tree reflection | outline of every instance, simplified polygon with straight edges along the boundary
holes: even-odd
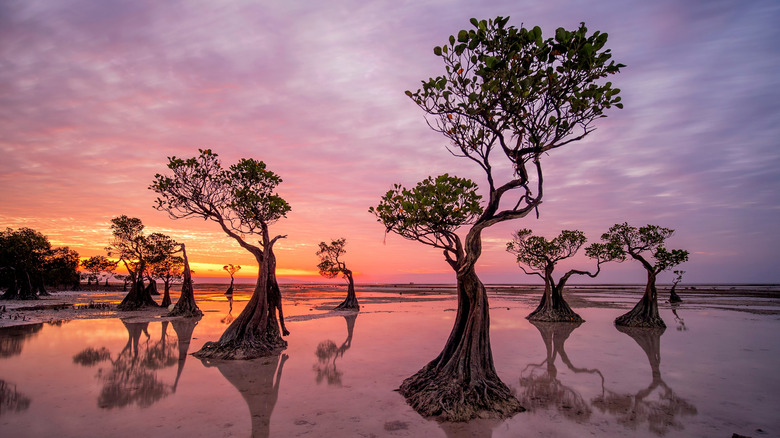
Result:
[[[185,363],[190,342],[194,328],[200,318],[174,319],[172,323],[162,321],[160,338],[155,343],[148,331],[149,322],[134,323],[122,321],[128,333],[128,340],[124,348],[114,358],[107,347],[96,348],[88,347],[73,357],[73,361],[84,366],[93,366],[106,362],[111,365],[98,370],[97,377],[103,384],[98,400],[98,407],[108,409],[135,404],[145,409],[175,391]],[[170,385],[163,382],[157,377],[157,371],[170,367],[178,363],[177,374],[174,383]],[[169,324],[173,325],[176,337],[167,334]]]
[[[32,324],[16,326],[4,328],[0,330],[0,358],[9,358],[21,354],[22,350],[22,346],[26,340],[33,338],[42,329],[43,325],[41,322],[36,324]]]
[[[270,418],[278,398],[280,384],[283,366],[288,358],[287,353],[263,358],[241,361],[225,360],[213,360],[203,359],[202,363],[207,367],[216,366],[220,372],[241,394],[248,406],[252,425],[252,437],[270,437]]]
[[[602,411],[616,416],[618,423],[635,431],[640,424],[647,423],[650,432],[663,437],[670,429],[677,430],[684,430],[683,426],[678,419],[679,416],[698,414],[695,406],[678,396],[674,392],[662,379],[660,369],[660,339],[666,328],[641,328],[616,326],[619,331],[628,335],[640,346],[647,356],[652,372],[652,381],[648,387],[633,394],[620,394],[607,390],[604,395],[597,397],[592,401],[592,405]],[[659,388],[658,399],[649,397]]]
[[[347,326],[347,337],[341,346],[337,346],[332,340],[326,340],[319,343],[315,351],[318,362],[313,366],[316,373],[316,381],[319,385],[325,379],[329,385],[336,385],[341,386],[341,378],[343,373],[337,370],[336,363],[336,359],[343,356],[344,354],[351,346],[354,328],[358,313],[352,313],[344,316]]]
[[[572,371],[576,373],[583,373],[596,374],[600,377],[602,388],[604,384],[604,378],[600,371],[596,369],[577,368],[572,363],[565,350],[564,345],[571,333],[583,323],[579,322],[569,323],[563,322],[552,322],[528,321],[539,330],[545,345],[547,358],[539,364],[530,364],[521,372],[520,385],[525,389],[517,396],[521,403],[528,411],[555,408],[565,417],[573,421],[581,422],[591,417],[592,411],[587,401],[575,390],[563,384],[557,377],[556,359],[559,355],[562,362]]]
[[[31,402],[29,398],[17,391],[16,385],[9,383],[4,380],[0,379],[0,416],[10,412],[20,412],[28,409]]]
[[[232,314],[233,304],[233,300],[232,283],[231,286],[229,290],[225,294],[228,300],[229,304],[229,311],[227,315],[221,319],[221,323],[225,324],[229,324],[232,323],[235,318]]]

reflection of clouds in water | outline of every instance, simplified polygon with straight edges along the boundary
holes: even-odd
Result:
[[[334,385],[341,386],[341,378],[343,373],[336,368],[336,359],[343,356],[344,354],[351,346],[357,313],[351,313],[353,314],[343,315],[347,324],[347,337],[341,346],[337,346],[332,340],[325,340],[320,342],[317,346],[315,353],[318,361],[313,367],[316,374],[315,380],[319,384],[325,379],[329,385]]]
[[[135,404],[141,407],[148,407],[175,391],[185,363],[192,333],[200,318],[179,318],[171,322],[165,321],[161,323],[161,332],[158,340],[153,342],[148,330],[149,322],[133,323],[122,321],[128,333],[128,340],[122,351],[113,359],[108,347],[95,348],[89,347],[74,355],[73,361],[83,366],[93,366],[107,362],[107,367],[98,369],[97,377],[103,384],[98,399],[98,407],[108,409],[119,408]],[[158,378],[157,371],[178,364],[177,374],[173,385],[166,384]],[[170,336],[167,332],[169,323],[173,325],[176,337]]]
[[[634,394],[626,393],[621,394],[608,390],[601,396],[594,398],[591,404],[602,412],[611,414],[616,417],[618,423],[632,430],[636,430],[640,425],[647,423],[650,431],[656,435],[663,436],[671,430],[683,431],[684,427],[677,417],[697,415],[696,407],[678,396],[674,392],[662,379],[660,369],[661,356],[660,351],[660,339],[666,328],[634,328],[617,326],[619,331],[628,335],[640,346],[647,356],[652,372],[652,380],[648,387]],[[650,397],[655,391],[660,389],[656,399]]]

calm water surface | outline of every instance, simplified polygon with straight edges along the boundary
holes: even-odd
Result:
[[[85,320],[0,329],[0,436],[46,437],[113,436],[119,437],[342,436],[511,437],[654,436],[780,436],[780,356],[778,300],[724,296],[715,301],[688,300],[674,310],[664,303],[660,312],[669,327],[665,331],[649,330],[618,331],[611,322],[640,297],[625,290],[578,290],[569,301],[586,322],[580,325],[532,324],[525,320],[539,296],[491,292],[491,338],[497,371],[529,411],[504,421],[477,420],[466,424],[442,424],[419,417],[393,389],[440,352],[455,316],[455,297],[378,291],[358,292],[362,307],[359,314],[328,312],[343,299],[343,293],[332,288],[284,288],[289,347],[279,356],[249,361],[205,363],[189,355],[208,341],[216,340],[248,301],[248,290],[238,290],[231,305],[218,288],[200,287],[196,298],[205,315],[200,321],[138,322],[117,319]]]

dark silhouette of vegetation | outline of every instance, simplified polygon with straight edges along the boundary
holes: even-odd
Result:
[[[331,339],[320,342],[315,351],[318,362],[314,367],[316,374],[316,383],[321,383],[323,379],[327,381],[328,385],[334,385],[341,386],[341,378],[343,373],[338,370],[336,364],[336,359],[343,357],[344,353],[350,348],[353,336],[357,313],[352,313],[347,315],[343,315],[347,325],[347,336],[344,342],[338,347]]]
[[[107,257],[103,255],[96,255],[98,256],[93,256],[81,261],[81,267],[86,270],[87,285],[89,286],[94,279],[96,285],[99,284],[101,274],[105,273],[106,276],[105,281],[107,286],[108,280],[112,273],[117,268],[117,262],[111,260]]]
[[[155,278],[155,272],[159,273],[165,270],[165,266],[174,261],[174,254],[182,250],[183,246],[167,235],[160,233],[145,234],[143,222],[139,219],[123,215],[112,219],[111,229],[113,238],[106,250],[109,256],[115,255],[124,266],[128,272],[131,288],[121,303],[116,307],[120,310],[135,310],[146,307],[159,307],[151,295],[158,295]],[[144,286],[144,278],[149,279],[149,284]],[[170,305],[170,296],[168,295],[166,304]],[[165,296],[163,302],[166,302]]]
[[[346,253],[345,247],[346,243],[346,238],[340,238],[333,241],[329,244],[325,242],[319,242],[319,249],[316,254],[320,258],[320,262],[317,266],[321,275],[327,278],[334,278],[341,274],[348,284],[347,296],[344,301],[335,308],[336,310],[347,309],[359,309],[359,304],[355,292],[353,273],[339,257]]]
[[[420,217],[411,216],[406,208],[392,211],[392,207],[416,202],[413,197],[405,197],[400,187],[388,193],[374,211],[389,231],[402,233],[408,230],[411,238],[443,249],[446,259],[457,272],[458,310],[452,331],[440,355],[401,385],[400,390],[412,407],[424,416],[436,416],[443,420],[464,421],[480,416],[508,417],[523,409],[496,373],[491,352],[489,332],[489,307],[485,288],[474,270],[482,251],[481,231],[501,222],[522,218],[536,211],[543,198],[542,158],[549,152],[582,139],[592,131],[595,120],[605,116],[605,110],[613,106],[621,107],[618,89],[601,79],[619,72],[622,65],[610,61],[611,55],[606,47],[607,35],[599,32],[589,33],[584,24],[575,30],[557,29],[553,38],[542,39],[541,28],[526,29],[507,26],[508,18],[498,17],[487,21],[471,20],[473,27],[450,37],[448,43],[434,48],[434,52],[444,63],[444,74],[422,82],[422,89],[405,92],[429,117],[427,124],[450,140],[449,150],[453,155],[471,160],[486,173],[485,204],[479,211],[471,210],[469,220],[462,220],[462,211],[440,207],[443,203],[432,197],[432,203],[414,206],[412,211]],[[450,228],[448,233],[427,232],[434,230],[409,226],[419,219],[422,223],[437,215],[447,220],[453,217],[458,220],[434,228]],[[472,223],[464,241],[456,240],[454,230],[467,223]],[[497,156],[507,159],[499,164],[494,161]]]
[[[183,255],[183,276],[181,293],[179,299],[173,309],[168,314],[169,317],[180,316],[191,318],[202,316],[202,312],[197,305],[195,301],[193,284],[186,249],[184,244],[180,244],[180,249]]]
[[[173,176],[157,174],[150,189],[158,194],[156,209],[168,212],[173,219],[195,217],[215,221],[224,232],[255,257],[259,266],[258,278],[253,295],[244,310],[225,331],[217,342],[208,342],[195,355],[200,358],[229,359],[247,359],[275,354],[287,345],[280,335],[290,333],[285,329],[281,304],[281,295],[275,275],[276,261],[273,251],[273,245],[284,236],[270,237],[269,225],[286,216],[290,209],[290,205],[273,191],[282,182],[281,178],[267,169],[265,163],[251,159],[242,159],[224,170],[217,155],[210,150],[199,150],[199,156],[186,159],[171,157],[167,165]],[[259,237],[259,246],[250,243],[250,238]]]
[[[16,230],[7,227],[4,231],[0,231],[0,288],[6,288],[0,299],[8,299],[33,300],[42,295],[48,295],[45,285],[60,286],[65,285],[70,288],[78,288],[78,253],[66,247],[58,248],[52,248],[46,236],[39,232],[30,228],[20,228]]]
[[[234,288],[234,276],[242,267],[239,265],[228,264],[228,265],[223,266],[223,270],[225,270],[230,276],[231,281],[229,286],[224,295],[230,295],[232,296]],[[231,309],[232,307],[232,300],[231,302]]]
[[[637,228],[624,223],[613,226],[600,237],[606,244],[619,248],[620,256],[614,259],[621,262],[630,258],[640,262],[647,272],[647,283],[643,296],[633,309],[615,320],[615,324],[619,326],[638,327],[666,327],[658,312],[656,281],[658,274],[688,260],[688,251],[678,249],[668,250],[664,246],[667,239],[673,234],[674,230],[654,225],[648,225]]]
[[[683,301],[682,299],[676,292],[677,285],[681,282],[682,278],[686,271],[678,270],[672,271],[675,275],[675,279],[673,280],[673,284],[670,290],[670,303],[679,303]]]
[[[530,268],[531,272],[520,266],[524,273],[531,275],[537,275],[544,280],[545,288],[539,306],[526,318],[533,321],[566,322],[582,322],[583,320],[577,313],[573,311],[563,297],[563,290],[567,282],[572,275],[586,275],[594,279],[600,272],[601,264],[619,256],[620,252],[615,247],[606,244],[594,243],[586,248],[587,256],[596,260],[596,268],[595,272],[573,269],[568,271],[556,281],[553,274],[556,264],[560,261],[574,256],[580,248],[587,240],[583,232],[576,230],[564,230],[557,236],[549,241],[545,237],[532,235],[530,228],[516,231],[513,235],[513,240],[507,244],[507,251],[516,255],[518,263],[526,265]]]

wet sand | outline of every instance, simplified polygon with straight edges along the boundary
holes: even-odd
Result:
[[[241,285],[231,304],[222,293],[224,285],[197,285],[196,298],[205,315],[199,322],[163,318],[164,310],[117,313],[110,309],[86,309],[89,301],[112,304],[122,299],[123,293],[60,293],[39,302],[0,302],[6,309],[0,319],[0,382],[0,436],[402,436],[574,437],[595,436],[780,436],[780,423],[775,412],[780,404],[780,348],[776,338],[780,324],[780,288],[764,286],[694,286],[678,290],[684,301],[679,307],[661,303],[661,315],[669,327],[664,331],[618,331],[611,321],[638,301],[642,287],[610,286],[571,287],[566,299],[587,322],[580,325],[531,324],[524,318],[538,303],[540,288],[528,286],[490,286],[491,338],[497,372],[529,410],[504,421],[477,420],[464,424],[441,424],[418,416],[393,389],[439,353],[450,330],[456,306],[451,287],[418,285],[358,287],[361,312],[331,312],[344,296],[344,287],[283,285],[285,315],[290,332],[288,348],[280,355],[251,361],[203,363],[190,355],[206,342],[216,339],[247,302],[252,286]],[[50,306],[42,309],[24,309],[32,305]],[[662,289],[661,300],[669,297]]]

